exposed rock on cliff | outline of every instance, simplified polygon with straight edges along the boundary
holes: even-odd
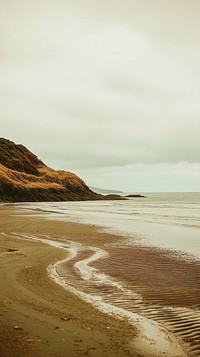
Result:
[[[13,142],[3,138],[0,138],[0,201],[9,202],[32,201],[65,201],[88,200],[93,200],[110,199],[93,192],[84,182],[84,181],[74,174],[66,171],[57,171],[48,167],[32,153],[27,148],[22,145],[18,145]]]

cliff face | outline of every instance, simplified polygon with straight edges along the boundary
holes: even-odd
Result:
[[[48,167],[32,153],[27,148],[22,145],[18,145],[4,138],[0,138],[0,201],[8,202],[37,201],[68,201],[91,200],[98,200],[105,199],[105,197],[93,192],[84,182],[84,181],[74,174],[66,171],[57,171]]]

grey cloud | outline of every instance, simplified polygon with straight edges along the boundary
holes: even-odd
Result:
[[[52,167],[77,170],[105,168],[120,168],[125,170],[126,166],[142,164],[149,165],[188,162],[189,167],[190,163],[199,162],[200,109],[199,105],[200,79],[199,63],[200,59],[199,34],[200,30],[198,13],[200,9],[199,3],[195,0],[191,0],[189,8],[187,0],[162,2],[156,0],[140,1],[94,1],[60,1],[29,2],[21,0],[17,2],[1,2],[0,22],[3,35],[1,42],[0,78],[1,108],[1,135],[26,145]]]

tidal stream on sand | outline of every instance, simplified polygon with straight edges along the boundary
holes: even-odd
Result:
[[[112,248],[106,250],[98,247],[84,245],[76,242],[68,241],[58,241],[52,240],[50,236],[44,236],[21,234],[21,235],[12,233],[19,238],[35,240],[55,247],[67,250],[68,253],[67,258],[48,267],[48,272],[51,278],[66,289],[71,291],[104,312],[115,315],[119,318],[128,318],[133,325],[138,327],[139,332],[138,337],[133,342],[138,351],[146,357],[155,356],[183,357],[184,356],[200,356],[200,313],[195,304],[195,297],[193,295],[192,306],[186,307],[179,303],[178,293],[178,289],[171,291],[169,286],[166,287],[169,296],[160,289],[159,293],[151,291],[152,299],[146,298],[145,289],[149,294],[149,289],[150,283],[145,286],[136,286],[137,278],[135,284],[127,286],[126,282],[116,276],[112,276],[112,271],[116,271],[115,267],[112,268],[118,248],[115,247],[111,255]],[[136,247],[137,255],[141,254],[139,251],[142,247]],[[137,276],[140,280],[144,271]],[[182,351],[180,346],[181,344],[186,354]],[[172,300],[174,304],[167,304]],[[144,261],[144,266],[149,264]],[[188,296],[188,302],[191,300]],[[154,277],[150,279],[153,281]]]

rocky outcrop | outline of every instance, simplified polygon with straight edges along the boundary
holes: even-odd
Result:
[[[94,192],[87,186],[83,180],[76,175],[70,172],[58,170],[58,171],[52,169],[47,166],[25,147],[22,145],[18,145],[11,141],[0,137],[0,201],[7,202],[44,201],[71,201],[90,200],[121,199],[121,197],[117,198],[114,198],[103,196]]]

